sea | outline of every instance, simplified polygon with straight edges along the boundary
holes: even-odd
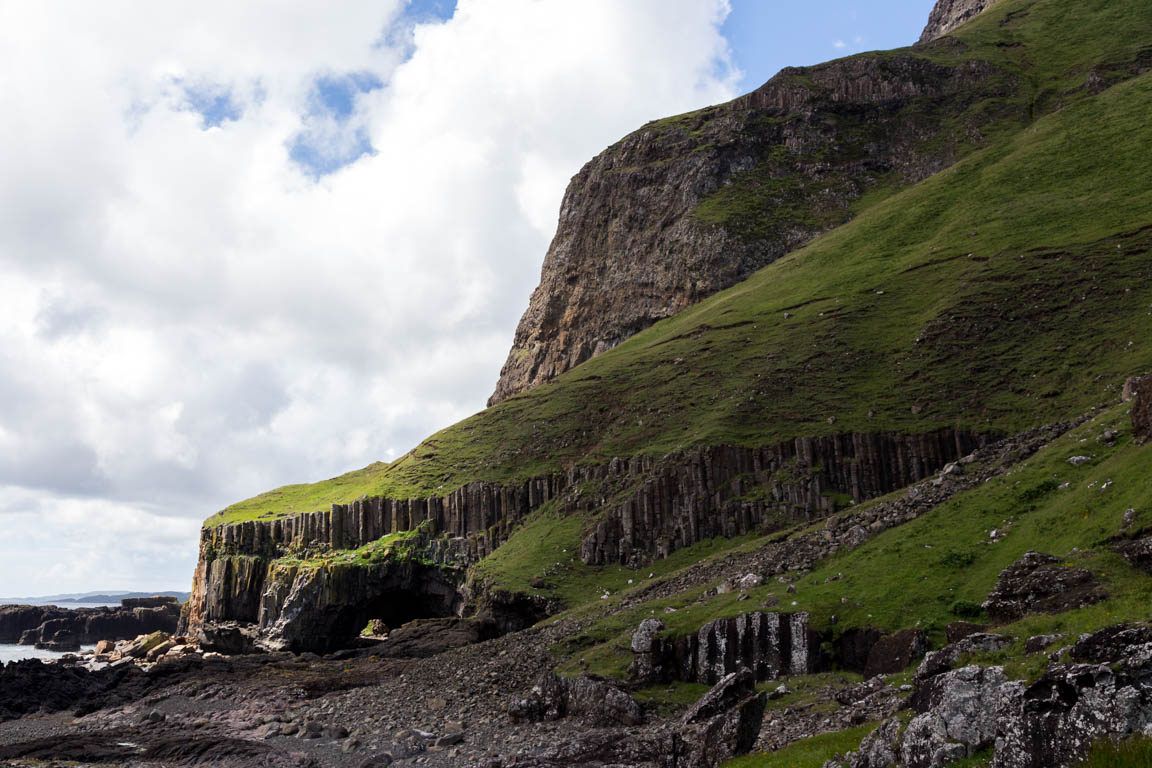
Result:
[[[65,653],[37,649],[33,646],[8,644],[0,644],[0,667],[10,661],[34,658],[45,659],[54,659],[62,657]],[[117,607],[119,603],[67,603],[56,607],[71,609],[80,608]],[[96,647],[94,645],[83,645],[80,650],[85,650]]]

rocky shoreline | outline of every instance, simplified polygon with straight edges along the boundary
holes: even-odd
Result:
[[[176,598],[155,596],[144,598],[124,598],[119,607],[81,608],[71,609],[48,605],[0,605],[0,643],[34,646],[39,649],[62,652],[78,651],[81,645],[90,645],[105,640],[123,640],[154,632],[174,632],[180,615],[180,606]]]

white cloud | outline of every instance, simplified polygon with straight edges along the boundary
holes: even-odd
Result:
[[[847,47],[847,44],[842,40],[837,40],[832,43],[833,47],[837,49],[843,49]]]
[[[727,9],[725,0],[463,0],[448,23],[410,26],[399,0],[341,4],[201,3],[182,16],[168,6],[120,2],[45,4],[0,1],[0,100],[7,106],[0,132],[0,363],[0,515],[20,515],[21,525],[6,527],[4,548],[41,554],[40,591],[172,584],[190,577],[199,521],[226,503],[284,483],[318,479],[403,453],[423,436],[478,409],[489,393],[538,273],[566,181],[594,153],[646,120],[731,98],[736,80],[718,25]],[[290,155],[301,142],[330,160],[355,162],[318,179]],[[317,84],[355,75],[368,85],[345,92],[347,112],[333,111]],[[0,593],[30,592],[28,570],[0,568]],[[100,576],[112,538],[132,574]],[[47,543],[63,529],[77,534],[69,548]]]

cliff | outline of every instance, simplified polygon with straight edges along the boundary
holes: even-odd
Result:
[[[994,4],[998,0],[939,0],[931,12],[928,22],[920,38],[920,42],[928,42],[946,35],[957,27],[973,18]]]
[[[587,520],[579,550],[584,564],[624,563],[636,567],[712,537],[733,537],[828,516],[844,505],[879,496],[925,478],[984,442],[981,437],[949,429],[921,435],[845,434],[821,438],[802,438],[759,449],[719,446],[668,456],[623,458],[509,486],[476,482],[442,497],[407,499],[368,498],[286,518],[248,521],[203,529],[192,593],[180,629],[191,635],[230,621],[251,625],[260,645],[268,649],[329,650],[348,644],[371,619],[395,627],[414,619],[473,614],[502,632],[527,626],[557,607],[490,594],[466,583],[466,570],[499,548],[523,521],[547,506],[560,517],[578,515]]]
[[[540,281],[517,328],[514,343],[488,405],[538,385],[615,346],[641,330],[731,285],[853,216],[853,204],[881,180],[887,187],[913,184],[947,167],[970,145],[979,145],[981,131],[1001,117],[994,110],[965,114],[972,103],[1013,93],[1018,83],[987,61],[935,61],[928,52],[912,49],[891,54],[858,56],[814,67],[786,69],[757,90],[730,103],[645,125],[593,159],[573,178],[563,198],[557,231],[543,262]],[[940,141],[953,121],[963,124],[962,138]]]

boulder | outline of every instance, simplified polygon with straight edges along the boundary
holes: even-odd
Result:
[[[976,633],[965,637],[959,641],[951,644],[938,651],[927,653],[915,676],[917,680],[924,680],[952,669],[962,655],[973,653],[989,653],[1006,649],[1012,645],[1012,638],[1002,635],[990,633]]]
[[[679,736],[684,746],[684,752],[676,768],[711,768],[750,751],[754,745],[759,734],[767,701],[766,694],[756,692],[756,679],[750,669],[742,668],[725,676],[681,718]]]
[[[1104,600],[1107,596],[1088,569],[1064,567],[1059,559],[1049,554],[1031,551],[1001,572],[997,586],[981,606],[997,621],[1010,622],[1034,613],[1058,613]]]
[[[149,635],[139,637],[130,644],[125,650],[125,654],[133,658],[143,658],[147,656],[150,651],[159,646],[170,641],[170,637],[167,633],[161,632],[155,632]]]
[[[631,726],[640,724],[644,720],[642,707],[628,694],[616,686],[602,679],[587,677],[568,679],[559,678],[554,672],[545,672],[538,680],[527,696],[513,701],[508,710],[514,720],[525,722],[551,721],[573,716],[589,727]]]
[[[919,690],[925,710],[910,722],[904,732],[901,747],[901,757],[906,768],[938,768],[954,760],[968,757],[994,743],[997,733],[997,710],[995,705],[1006,679],[1002,668],[972,665],[938,675],[922,685]]]
[[[489,639],[496,634],[490,625],[480,620],[459,618],[447,618],[443,619],[423,619],[410,622],[390,633],[387,641],[376,649],[381,656],[398,657],[429,657],[451,649],[465,646]]]
[[[928,649],[927,636],[919,629],[905,629],[879,639],[870,650],[863,674],[866,679],[877,675],[897,673],[904,670],[914,661],[924,656]]]
[[[219,653],[227,655],[236,655],[260,652],[256,642],[259,635],[258,628],[253,625],[237,622],[223,622],[219,623],[204,623],[197,632],[197,641],[203,651]]]
[[[646,619],[639,626],[633,635],[630,646],[634,656],[629,672],[640,684],[649,684],[664,681],[669,671],[664,663],[665,651],[665,642],[658,636],[665,626],[659,619]]]

